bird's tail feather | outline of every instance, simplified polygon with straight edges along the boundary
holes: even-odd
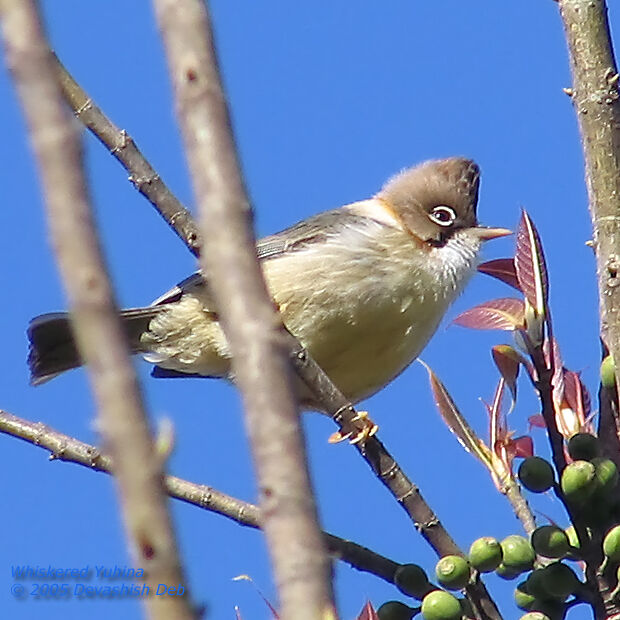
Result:
[[[37,316],[30,322],[27,332],[30,345],[29,349],[28,362],[31,374],[30,381],[32,385],[39,385],[55,377],[60,373],[82,365],[83,361],[80,356],[75,342],[69,313],[51,313]],[[123,310],[120,314],[129,342],[131,353],[141,352],[140,339],[141,334],[147,330],[149,322],[162,308],[162,306]]]

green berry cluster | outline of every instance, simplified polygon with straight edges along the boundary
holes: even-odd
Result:
[[[467,601],[449,592],[465,589],[475,573],[493,573],[509,581],[521,577],[514,594],[516,605],[526,613],[520,620],[554,620],[564,618],[568,606],[578,603],[587,588],[567,561],[581,561],[583,557],[578,536],[573,525],[564,530],[556,525],[550,524],[536,528],[528,539],[519,535],[510,535],[500,541],[492,537],[482,537],[472,542],[467,557],[448,555],[438,561],[435,568],[436,585],[431,583],[424,569],[415,564],[400,565],[395,574],[395,583],[402,593],[421,600],[421,607],[412,607],[397,601],[389,601],[378,609],[379,620],[409,620],[421,613],[423,620],[458,620],[469,615],[466,609]],[[614,462],[602,456],[598,438],[588,433],[578,433],[567,442],[567,452],[571,460],[557,482],[552,464],[542,458],[534,456],[524,459],[518,470],[518,477],[523,487],[534,493],[543,493],[554,487],[564,498],[572,514],[579,514],[586,525],[587,540],[582,542],[590,545],[597,541],[599,551],[606,561],[620,565],[620,508],[614,498],[619,475]],[[608,533],[595,537],[595,531]]]
[[[542,493],[553,487],[560,492],[573,515],[577,515],[587,539],[581,542],[590,545],[598,545],[598,554],[602,551],[607,561],[620,563],[620,525],[618,525],[617,504],[614,497],[618,481],[618,470],[612,460],[601,456],[601,446],[597,437],[587,433],[577,433],[567,442],[566,449],[571,461],[564,469],[558,484],[551,464],[539,457],[531,457],[524,460],[518,470],[518,477],[524,487],[534,493]],[[581,544],[573,525],[564,530],[555,525],[544,525],[533,532],[529,541],[533,552],[540,558],[545,558],[516,586],[515,601],[518,607],[528,612],[521,620],[564,618],[567,600],[574,595],[576,603],[587,587],[565,561],[582,559]]]

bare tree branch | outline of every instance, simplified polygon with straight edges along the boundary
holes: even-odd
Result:
[[[99,108],[65,68],[57,57],[53,54],[53,62],[65,99],[74,111],[75,115],[104,145],[108,150],[130,173],[129,180],[149,201],[183,241],[195,256],[199,255],[201,243],[200,234],[191,214],[163,182],[158,174],[139,150],[131,136],[114,125],[102,112]]]
[[[533,532],[537,528],[534,515],[519,485],[514,479],[512,479],[506,486],[503,492],[510,503],[516,516],[522,524],[524,530],[529,537]]]
[[[605,0],[558,0],[567,42],[573,83],[572,88],[567,90],[574,104],[581,135],[585,164],[585,172],[596,254],[602,341],[615,360],[616,387],[620,387],[620,95],[618,89],[619,76],[612,45]],[[601,387],[599,433],[610,457],[619,463],[620,451],[617,390]],[[604,606],[598,597],[592,604],[597,618],[615,617],[619,613],[618,602],[608,595],[614,587],[600,571],[595,570],[602,558],[593,557],[588,563],[587,577],[593,583],[597,582],[604,599]]]
[[[240,172],[228,111],[221,83],[206,4],[199,0],[154,0],[154,6],[167,53],[179,119],[197,201],[201,212],[204,248],[202,264],[215,298],[222,325],[231,349],[233,370],[243,398],[246,422],[259,482],[263,523],[280,597],[280,614],[283,619],[335,618],[330,565],[318,523],[318,516],[307,467],[305,446],[293,388],[293,375],[282,336],[283,326],[270,298],[256,254],[249,203]]]
[[[78,464],[97,472],[112,473],[112,459],[94,446],[80,441],[73,437],[61,433],[40,422],[35,423],[0,410],[0,432],[20,439],[49,451],[50,459]],[[243,526],[261,528],[261,515],[258,506],[230,496],[207,485],[193,483],[168,474],[164,479],[164,486],[169,496],[187,503],[228,518]],[[370,573],[394,585],[394,575],[400,564],[352,541],[348,541],[328,533],[324,532],[325,542],[330,553],[357,570]]]
[[[135,375],[129,357],[95,230],[89,198],[83,172],[80,140],[65,107],[62,94],[53,72],[51,54],[46,41],[36,4],[31,0],[3,0],[0,7],[6,55],[30,130],[32,142],[39,167],[48,213],[48,220],[60,268],[72,307],[75,330],[81,354],[88,364],[99,411],[99,424],[109,450],[114,459],[124,520],[135,564],[144,569],[151,584],[186,585],[177,550],[162,482],[161,463],[154,451]],[[151,618],[193,618],[189,597],[148,596],[143,599]]]
[[[568,46],[573,83],[570,93],[573,101],[581,134],[590,212],[593,227],[598,276],[602,339],[616,361],[616,385],[620,387],[620,96],[618,90],[618,71],[612,48],[605,0],[560,0],[559,4]],[[610,424],[606,430],[617,436],[615,424]],[[616,439],[616,453],[620,445]]]

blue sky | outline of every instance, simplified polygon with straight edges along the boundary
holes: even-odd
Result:
[[[291,3],[280,1],[216,0],[212,10],[221,64],[247,183],[255,207],[257,234],[269,234],[319,211],[372,195],[393,172],[435,156],[468,155],[483,168],[479,216],[484,224],[516,228],[521,208],[527,208],[539,229],[549,264],[555,328],[568,367],[580,371],[591,390],[596,388],[599,358],[594,256],[585,243],[590,237],[581,150],[571,102],[561,89],[571,84],[561,24],[555,2],[378,2]],[[46,452],[3,435],[0,439],[3,551],[1,607],[10,618],[135,618],[140,612],[135,601],[15,601],[10,597],[11,565],[109,566],[128,564],[112,479],[74,465],[48,461]],[[67,307],[48,239],[33,161],[12,87],[4,68],[0,69],[0,237],[3,357],[0,378],[0,408],[96,444],[93,403],[84,371],[74,371],[37,389],[28,386],[25,328],[31,316]],[[61,3],[42,1],[52,45],[70,70],[112,119],[130,133],[173,191],[189,206],[192,199],[159,38],[149,3],[118,0]],[[380,426],[380,435],[463,549],[481,535],[503,536],[520,531],[517,521],[481,466],[460,448],[434,410],[424,370],[417,363],[365,405]],[[170,417],[175,427],[176,447],[169,472],[253,502],[256,489],[235,388],[220,382],[153,380],[145,363],[137,362],[152,421]],[[120,302],[129,306],[145,305],[196,268],[192,256],[126,180],[126,173],[92,137],[86,135],[89,173],[105,251]],[[334,428],[329,419],[310,413],[303,418],[324,528],[401,562],[416,562],[432,569],[433,555],[351,447],[326,443]],[[172,507],[194,600],[207,604],[213,619],[233,618],[236,604],[246,619],[267,618],[269,613],[252,585],[231,578],[247,573],[271,601],[275,596],[261,534],[177,501]],[[437,371],[477,431],[486,434],[485,411],[478,398],[490,399],[497,379],[489,352],[491,345],[511,341],[507,334],[469,331],[449,324],[458,312],[490,298],[512,295],[507,286],[478,274],[456,304],[421,357]],[[399,595],[392,586],[342,565],[336,568],[336,585],[342,618],[353,618],[368,598],[378,605]],[[520,433],[527,431],[527,417],[537,412],[537,404],[525,382],[510,425]],[[519,614],[510,601],[512,586],[492,576],[486,580],[511,619]],[[511,255],[514,238],[489,243],[486,259]],[[535,497],[534,509],[562,518],[554,499]],[[534,434],[538,453],[547,454],[544,436]],[[585,611],[576,610],[568,618],[588,617]]]

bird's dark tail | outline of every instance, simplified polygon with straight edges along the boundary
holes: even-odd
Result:
[[[37,316],[30,322],[27,332],[30,345],[29,349],[28,362],[31,374],[30,381],[32,385],[39,385],[53,378],[63,372],[80,366],[83,362],[78,352],[74,337],[69,313],[51,313]],[[132,353],[141,352],[140,339],[141,334],[148,329],[149,321],[164,308],[156,305],[155,307],[129,309],[121,312],[121,318],[126,331]]]

